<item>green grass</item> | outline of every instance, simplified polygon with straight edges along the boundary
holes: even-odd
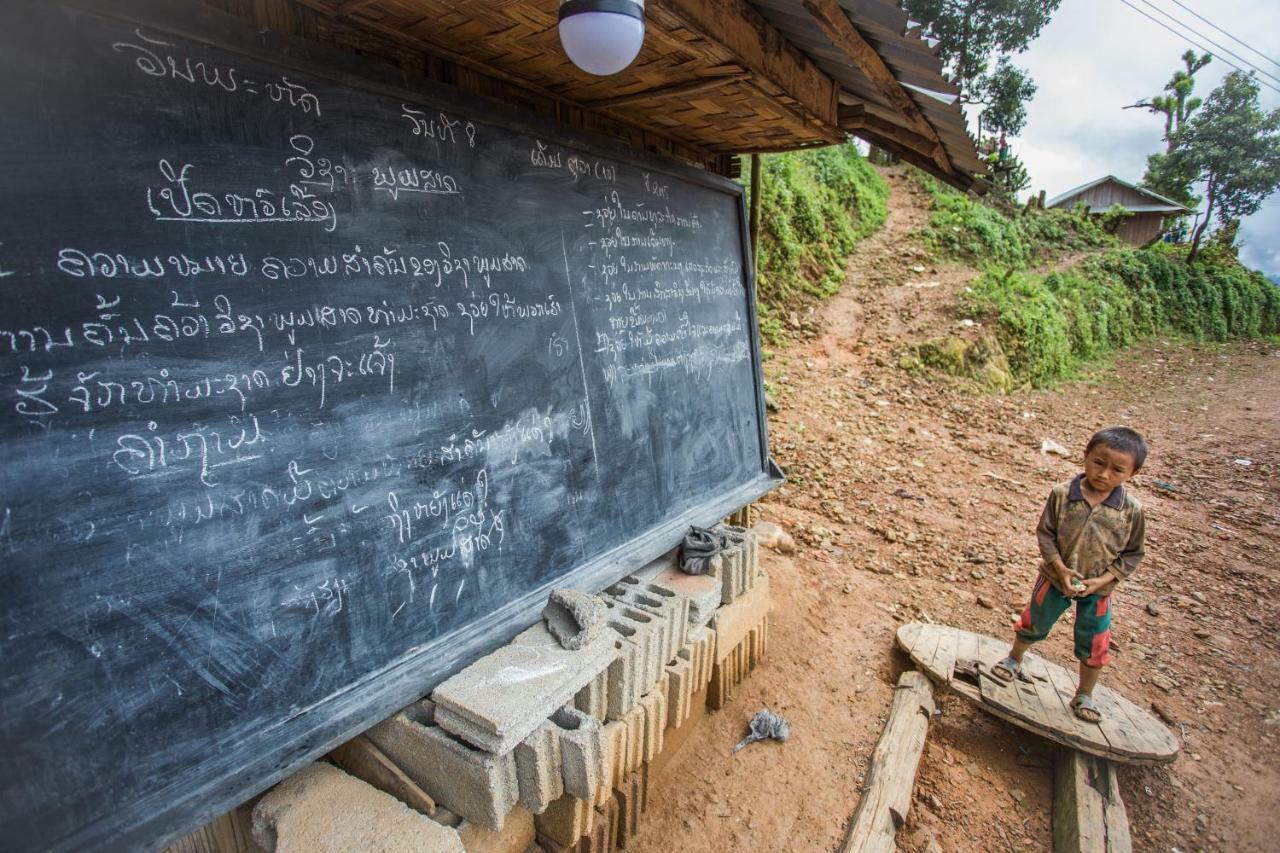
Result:
[[[1154,335],[1172,335],[1205,342],[1280,335],[1280,290],[1259,273],[1225,260],[1187,266],[1179,251],[1158,247],[1146,249],[1114,249],[1068,269],[1041,276],[1023,271],[988,271],[974,280],[966,308],[968,315],[992,325],[1017,381],[1039,387],[1049,386],[1117,350]]]
[[[886,218],[888,185],[851,144],[801,152],[763,156],[762,169],[761,227],[757,264],[757,293],[762,337],[768,346],[782,346],[786,339],[785,318],[837,293],[844,280],[846,261],[860,239],[880,227]]]
[[[933,198],[933,213],[924,234],[925,242],[941,256],[969,262],[980,268],[998,267],[1019,269],[1033,265],[1065,252],[1105,248],[1119,243],[1094,219],[1080,212],[1057,210],[1033,210],[1010,215],[985,202],[968,197],[919,172],[918,179]]]

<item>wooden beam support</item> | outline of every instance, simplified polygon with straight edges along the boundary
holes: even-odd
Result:
[[[841,128],[855,134],[866,131],[875,133],[878,137],[891,139],[917,152],[927,159],[934,160],[940,145],[935,139],[897,125],[874,114],[866,112],[855,112],[842,107],[840,121]]]
[[[692,31],[705,40],[719,45],[750,71],[779,88],[797,104],[791,109],[824,129],[824,135],[832,142],[843,141],[837,122],[837,99],[839,86],[770,24],[744,0],[649,0],[649,6],[660,8],[681,19]]]
[[[390,795],[421,814],[431,817],[435,814],[436,805],[432,798],[413,781],[365,735],[361,735],[337,747],[327,755],[331,761],[349,774]]]
[[[751,154],[750,184],[750,209],[749,230],[753,269],[758,272],[759,265],[758,258],[758,250],[760,226],[762,187],[762,167],[760,154]],[[749,515],[746,510],[750,507],[743,507],[743,513]],[[746,527],[750,525],[745,523],[740,526]]]
[[[751,75],[745,72],[733,74],[698,78],[684,82],[661,86],[587,103],[589,109],[611,109],[630,104],[669,97],[690,95],[718,88],[728,83],[736,82],[748,79]]]
[[[1058,853],[1131,853],[1132,847],[1126,812],[1119,790],[1112,762],[1059,745],[1055,755],[1053,821],[1054,850]]]
[[[936,132],[875,49],[860,33],[836,0],[803,0],[803,5],[831,41],[858,66],[867,77],[886,97],[894,108],[900,112],[917,133],[931,139],[937,146],[930,157],[944,173],[953,174],[951,163]]]
[[[875,749],[857,809],[854,814],[840,853],[894,853],[896,832],[905,822],[910,804],[917,769],[924,745],[930,718],[936,709],[929,681],[920,671],[913,670],[903,673],[898,682],[889,718],[882,736]]]

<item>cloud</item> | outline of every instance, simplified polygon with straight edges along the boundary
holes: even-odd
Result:
[[[1039,88],[1028,109],[1027,127],[1013,145],[1031,173],[1033,193],[1045,188],[1049,198],[1109,173],[1136,183],[1144,173],[1147,155],[1162,149],[1163,119],[1144,110],[1123,108],[1139,99],[1159,93],[1187,49],[1199,49],[1163,29],[1116,0],[1070,0],[1064,3],[1038,39],[1014,61],[1028,70]],[[1276,0],[1182,0],[1188,6],[1272,57],[1280,58],[1280,27],[1275,26]],[[1280,196],[1272,195],[1258,213],[1244,221],[1241,232],[1243,260],[1280,279]],[[1265,62],[1166,0],[1150,2],[1196,24],[1201,32],[1280,77],[1280,67]],[[1217,58],[1197,75],[1196,95],[1205,97],[1232,68]],[[1264,87],[1260,99],[1265,109],[1280,107],[1280,94]]]

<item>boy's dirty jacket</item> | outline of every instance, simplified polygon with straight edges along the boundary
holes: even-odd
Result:
[[[1072,480],[1055,486],[1049,495],[1037,526],[1036,533],[1043,562],[1040,573],[1052,580],[1050,569],[1055,558],[1061,558],[1064,564],[1085,578],[1097,577],[1110,569],[1119,580],[1128,577],[1137,567],[1144,555],[1145,524],[1142,505],[1121,485],[1096,507],[1090,507],[1081,490],[1082,474]],[[1116,585],[1115,581],[1099,589],[1097,595],[1109,595]]]

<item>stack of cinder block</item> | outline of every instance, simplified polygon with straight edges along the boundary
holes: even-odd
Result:
[[[647,805],[650,768],[669,742],[684,740],[705,710],[722,708],[732,690],[762,659],[767,638],[768,582],[758,563],[753,534],[739,528],[720,526],[731,542],[706,575],[686,576],[669,562],[654,564],[602,591],[607,629],[571,651],[541,622],[439,685],[428,697],[366,732],[367,739],[435,808],[422,810],[454,835],[458,848],[434,841],[436,848],[518,853],[535,842],[548,853],[623,849],[638,830]],[[254,814],[280,814],[284,786],[268,795]],[[270,817],[261,818],[263,838],[271,836]]]

